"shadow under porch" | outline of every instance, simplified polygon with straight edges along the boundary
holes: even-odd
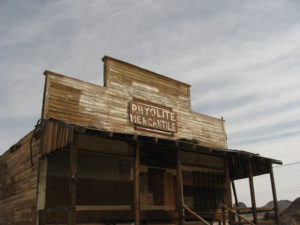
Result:
[[[235,152],[206,148],[195,143],[182,140],[174,140],[151,137],[91,130],[70,126],[68,131],[70,139],[65,146],[56,143],[58,139],[49,137],[58,137],[59,131],[62,135],[60,126],[66,125],[57,125],[56,132],[48,132],[48,138],[44,138],[44,144],[48,149],[40,160],[40,165],[38,199],[38,212],[39,224],[133,224],[214,224],[239,224],[243,223],[233,213],[241,211],[233,207],[231,196],[231,182],[239,177],[234,174],[233,160],[242,158]],[[269,166],[262,168],[254,169],[252,175],[269,172]],[[249,170],[238,169],[240,176],[249,176]],[[272,165],[272,161],[260,159],[259,164]],[[250,209],[255,211],[256,206]],[[253,158],[246,161],[252,162]],[[253,219],[254,224],[259,224]]]

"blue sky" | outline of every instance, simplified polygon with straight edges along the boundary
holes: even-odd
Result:
[[[102,85],[102,56],[108,55],[191,84],[193,110],[216,117],[223,116],[226,121],[229,147],[235,149],[241,149],[261,154],[265,156],[280,159],[285,163],[300,162],[299,144],[300,139],[300,2],[296,0],[269,0],[263,1],[217,0],[163,0],[159,1],[149,0],[92,0],[86,1],[72,0],[55,0],[49,1],[35,0],[21,1],[0,1],[0,154],[6,150],[20,138],[31,130],[40,116],[44,81],[43,71],[47,69],[84,80]],[[275,169],[278,183],[279,199],[293,199],[300,196],[299,164]],[[258,193],[264,193],[266,178],[258,178]],[[246,182],[240,182],[241,199],[249,202],[245,196]],[[268,195],[261,194],[259,200],[261,205],[269,199]],[[292,177],[286,181],[287,174]]]

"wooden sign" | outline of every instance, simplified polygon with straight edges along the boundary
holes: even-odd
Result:
[[[171,108],[159,105],[144,101],[135,99],[129,102],[129,119],[131,123],[135,124],[135,129],[163,134],[172,135],[177,132],[177,117],[175,112],[172,112]]]

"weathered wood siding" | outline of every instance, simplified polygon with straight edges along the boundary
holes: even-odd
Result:
[[[71,144],[73,136],[73,130],[72,126],[69,126],[59,121],[54,121],[48,120],[43,122],[43,134],[41,146],[41,155],[45,155],[53,151],[62,149],[70,144]]]
[[[223,125],[223,120],[196,113],[191,111],[190,94],[189,85],[183,83],[157,74],[115,59],[108,57],[104,57],[104,87],[82,81],[61,75],[48,71],[45,72],[46,80],[43,113],[43,119],[47,119],[51,118],[69,123],[74,124],[117,132],[134,133],[148,135],[146,132],[134,130],[134,126],[129,122],[128,107],[129,101],[135,98],[169,107],[177,114],[178,126],[178,132],[171,138],[178,139],[195,139],[205,146],[220,148],[226,148],[226,136]],[[149,135],[160,136],[159,134],[151,134]]]
[[[8,151],[0,157],[0,224],[7,224],[22,225],[26,224],[31,225],[35,224],[36,212],[36,194],[38,167],[39,149],[40,139],[33,139],[32,146],[33,165],[31,164],[30,149],[30,141],[32,136],[32,132],[26,136],[16,144],[20,146],[13,151]]]

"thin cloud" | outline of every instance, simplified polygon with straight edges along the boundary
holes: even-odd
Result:
[[[35,0],[25,2],[3,1],[0,8],[0,102],[1,106],[0,117],[0,151],[2,152],[33,128],[36,121],[40,116],[44,81],[43,70],[48,69],[101,85],[102,77],[102,64],[100,60],[103,55],[110,55],[151,70],[191,84],[193,110],[218,117],[224,116],[229,139],[229,147],[260,153],[269,157],[281,159],[285,162],[293,161],[293,157],[298,156],[299,128],[300,100],[300,70],[299,61],[300,57],[299,2],[290,0],[268,1],[248,1],[228,0],[180,1],[176,0],[152,1],[123,0],[111,1],[51,1],[42,4]]]

